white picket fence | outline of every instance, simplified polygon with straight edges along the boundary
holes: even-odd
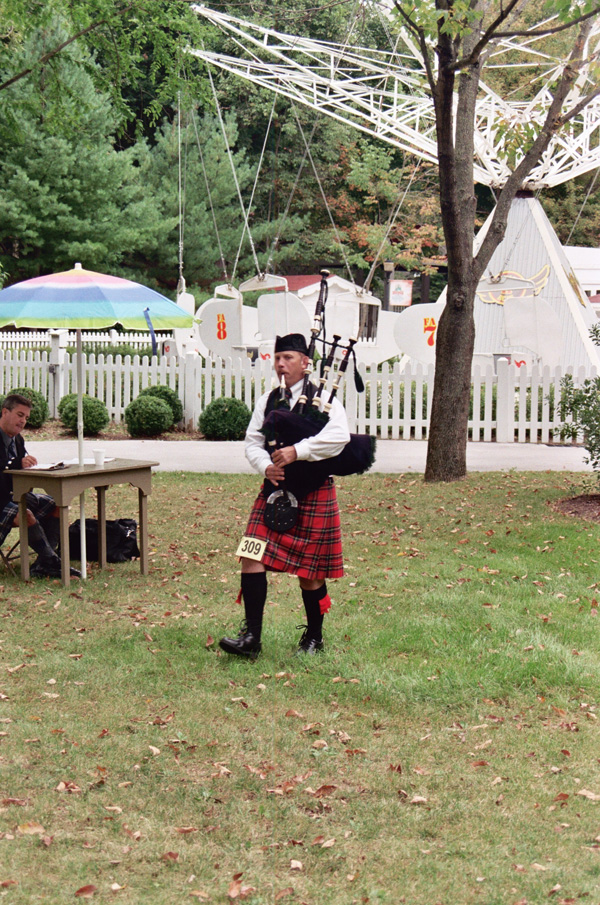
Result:
[[[126,344],[134,347],[145,348],[151,346],[151,340],[149,332],[131,333],[121,333],[115,329],[103,332],[96,331],[92,332],[82,331],[82,343],[86,345],[93,344],[100,352],[104,348],[121,344]],[[26,350],[43,350],[51,345],[50,331],[28,331],[0,331],[0,347],[5,350],[21,351]],[[65,344],[71,347],[76,347],[76,331],[65,331]],[[155,333],[159,345],[165,340],[172,339],[172,332]]]
[[[219,397],[233,397],[243,400],[251,410],[257,398],[274,384],[272,367],[269,361],[225,361],[188,354],[184,358],[124,356],[84,355],[83,391],[105,402],[112,420],[121,421],[128,404],[147,386],[165,384],[177,392],[183,404],[185,427],[195,427],[201,413],[212,400]],[[472,441],[521,442],[555,442],[559,440],[560,419],[557,404],[560,399],[560,381],[566,370],[534,369],[529,374],[501,359],[495,374],[491,365],[484,370],[474,368],[472,383],[472,414],[468,425]],[[365,393],[357,393],[351,375],[343,386],[342,395],[352,432],[367,433],[388,439],[426,439],[433,388],[433,367],[416,366],[407,370],[385,364],[369,368],[359,367],[365,386]],[[0,395],[18,387],[29,387],[40,391],[48,400],[52,417],[56,415],[58,403],[63,396],[77,389],[75,356],[69,356],[62,349],[57,361],[51,353],[11,352],[0,348]],[[596,374],[581,370],[574,376],[577,383]]]

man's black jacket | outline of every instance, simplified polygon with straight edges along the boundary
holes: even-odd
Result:
[[[4,473],[8,463],[7,456],[7,452],[4,443],[0,441],[0,512],[12,499],[12,477]],[[14,439],[17,452],[17,455],[11,464],[11,469],[22,469],[22,459],[26,454],[24,441],[21,435],[16,435]]]

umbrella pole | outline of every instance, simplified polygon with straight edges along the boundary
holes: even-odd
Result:
[[[83,436],[83,362],[81,329],[76,330],[77,342],[77,420],[78,442],[78,459],[80,468],[84,465]],[[85,506],[84,493],[80,494],[80,544],[81,566],[81,578],[85,580],[87,577],[87,557],[86,542],[85,519]]]
[[[83,369],[82,340],[81,329],[76,330],[77,342],[77,424],[78,446],[78,459],[80,467],[84,464],[83,433]]]

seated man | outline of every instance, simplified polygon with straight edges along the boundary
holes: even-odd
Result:
[[[17,394],[9,394],[3,401],[0,416],[0,544],[12,528],[19,525],[19,508],[12,495],[12,477],[4,473],[6,469],[28,468],[38,463],[34,456],[27,454],[21,433],[31,412],[31,403],[27,397]],[[38,557],[31,569],[31,577],[61,577],[61,561],[56,552],[59,541],[59,528],[58,511],[54,501],[49,495],[31,493],[26,494],[27,507],[28,541]],[[80,577],[80,572],[71,567],[71,575]]]

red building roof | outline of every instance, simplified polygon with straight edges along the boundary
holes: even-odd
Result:
[[[319,284],[321,280],[321,276],[319,273],[315,275],[291,275],[285,277],[288,283],[289,291],[296,292],[309,286]]]

